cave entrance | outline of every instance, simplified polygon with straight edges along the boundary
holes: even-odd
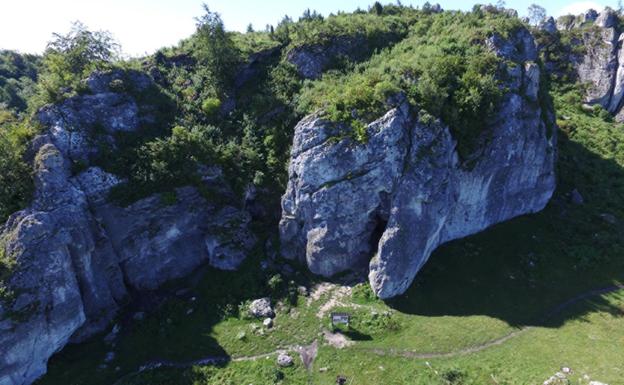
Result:
[[[388,219],[384,217],[378,213],[376,213],[373,220],[373,230],[371,234],[369,243],[370,245],[370,256],[369,261],[377,254],[380,240],[387,227]]]

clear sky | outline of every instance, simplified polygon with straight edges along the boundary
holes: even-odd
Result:
[[[266,0],[262,1],[240,0],[0,0],[0,10],[2,17],[0,24],[0,48],[32,53],[41,53],[53,32],[67,32],[72,21],[80,20],[91,29],[109,30],[121,44],[125,54],[136,56],[152,52],[160,47],[174,45],[181,39],[189,36],[194,30],[194,17],[202,13],[201,3],[206,2],[212,10],[220,13],[228,29],[244,31],[250,22],[258,29],[262,29],[268,24],[276,24],[284,15],[299,16],[307,8],[315,9],[325,15],[339,10],[352,11],[359,7],[365,9],[375,0]],[[617,0],[598,0],[586,1],[564,0],[506,0],[506,6],[517,9],[521,15],[525,13],[528,6],[534,2],[544,6],[550,14],[556,16],[567,13],[579,13],[591,7],[599,10],[606,6],[617,7]],[[429,0],[432,4],[438,2],[446,9],[471,9],[474,2],[461,0]],[[405,5],[421,6],[425,0],[402,0]],[[475,0],[475,4],[490,2]]]

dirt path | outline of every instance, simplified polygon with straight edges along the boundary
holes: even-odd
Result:
[[[450,352],[440,353],[421,353],[407,350],[385,349],[364,349],[367,351],[384,356],[395,356],[418,359],[449,358],[477,353],[488,349],[495,346],[498,346],[535,328],[534,326],[525,326],[506,335],[482,344],[471,346]],[[624,285],[616,285],[605,288],[592,290],[576,296],[556,306],[538,320],[542,322],[547,320],[559,314],[569,307],[595,296],[615,292],[620,290],[624,290]]]
[[[142,366],[136,371],[128,374],[116,381],[113,385],[119,385],[124,380],[143,372],[163,367],[174,368],[187,368],[195,366],[217,365],[232,362],[242,362],[263,359],[282,353],[299,352],[304,363],[309,362],[308,367],[317,355],[317,340],[311,345],[307,347],[297,345],[293,345],[277,349],[271,352],[253,355],[235,356],[209,356],[197,360],[178,362],[163,360],[150,362]],[[360,349],[356,346],[351,348],[366,351],[382,356],[393,356],[416,359],[450,358],[477,353],[502,344],[535,328],[531,326],[526,326],[501,337],[484,343],[445,353],[422,353],[414,351],[394,349],[370,348]],[[566,309],[580,302],[595,296],[611,293],[624,289],[624,285],[616,285],[604,288],[592,290],[578,295],[554,307],[543,316],[539,321],[545,321],[562,312]],[[328,287],[323,287],[318,297],[330,290]],[[309,354],[315,357],[310,359]],[[343,297],[339,293],[339,298]]]

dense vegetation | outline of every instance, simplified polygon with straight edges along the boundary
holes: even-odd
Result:
[[[27,107],[28,101],[35,93],[35,85],[37,81],[38,71],[40,64],[40,57],[33,55],[23,55],[10,51],[0,51],[0,109],[6,109],[18,112],[24,111]]]
[[[451,127],[459,142],[461,155],[468,155],[471,149],[470,138],[478,137],[487,125],[483,118],[491,115],[502,92],[497,74],[501,61],[483,46],[484,39],[496,33],[506,36],[522,25],[520,21],[503,13],[490,12],[486,13],[477,10],[470,13],[440,13],[418,18],[411,27],[409,37],[393,48],[385,50],[347,74],[336,72],[327,75],[319,82],[307,86],[301,95],[300,108],[307,113],[322,108],[331,120],[349,122],[354,126],[355,136],[360,140],[365,140],[365,125],[392,107],[393,96],[399,93],[405,94],[411,103],[440,118]]]

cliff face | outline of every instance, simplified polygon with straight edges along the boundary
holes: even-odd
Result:
[[[86,163],[98,149],[89,139],[89,131],[95,126],[107,133],[112,142],[116,131],[137,131],[143,118],[139,115],[136,101],[130,96],[109,90],[110,75],[97,75],[89,81],[91,94],[76,97],[42,111],[39,118],[48,128],[33,143],[36,190],[34,200],[30,207],[13,215],[0,229],[0,247],[16,264],[9,285],[14,298],[0,303],[0,385],[30,384],[45,372],[48,358],[69,342],[77,342],[103,330],[113,318],[130,291],[153,289],[169,280],[186,276],[205,262],[222,269],[236,269],[255,241],[247,226],[250,220],[249,213],[233,207],[217,205],[207,201],[194,187],[178,188],[176,203],[164,204],[160,196],[148,197],[127,207],[120,207],[106,200],[109,190],[123,180],[96,167],[91,167],[76,176],[70,172],[72,162],[79,160]],[[207,183],[217,185],[225,183],[216,174],[206,176]],[[150,78],[136,77],[132,80],[139,89]]]
[[[571,44],[581,51],[564,59],[572,63],[579,82],[586,84],[586,102],[590,104],[599,104],[613,115],[619,123],[624,121],[624,113],[622,109],[624,102],[624,48],[622,43],[624,39],[620,26],[620,22],[616,12],[607,8],[600,13],[591,10],[574,18],[561,18],[556,25],[559,31],[549,28],[545,30],[552,35],[561,34],[571,35]]]
[[[515,64],[507,67],[506,85],[509,89],[500,104],[496,115],[487,123],[480,150],[469,168],[460,162],[450,130],[438,121],[419,118],[419,111],[404,103],[367,127],[368,141],[364,144],[355,143],[351,138],[339,139],[337,126],[315,115],[304,118],[296,128],[290,163],[288,188],[282,200],[283,213],[280,228],[282,252],[285,257],[304,261],[314,273],[329,276],[345,271],[368,266],[370,284],[380,298],[389,298],[405,292],[432,252],[442,243],[478,232],[494,224],[521,215],[541,210],[549,200],[555,188],[554,160],[556,155],[553,116],[552,111],[542,111],[538,95],[540,75],[534,41],[524,28],[511,41],[495,35],[486,42],[492,51]]]

